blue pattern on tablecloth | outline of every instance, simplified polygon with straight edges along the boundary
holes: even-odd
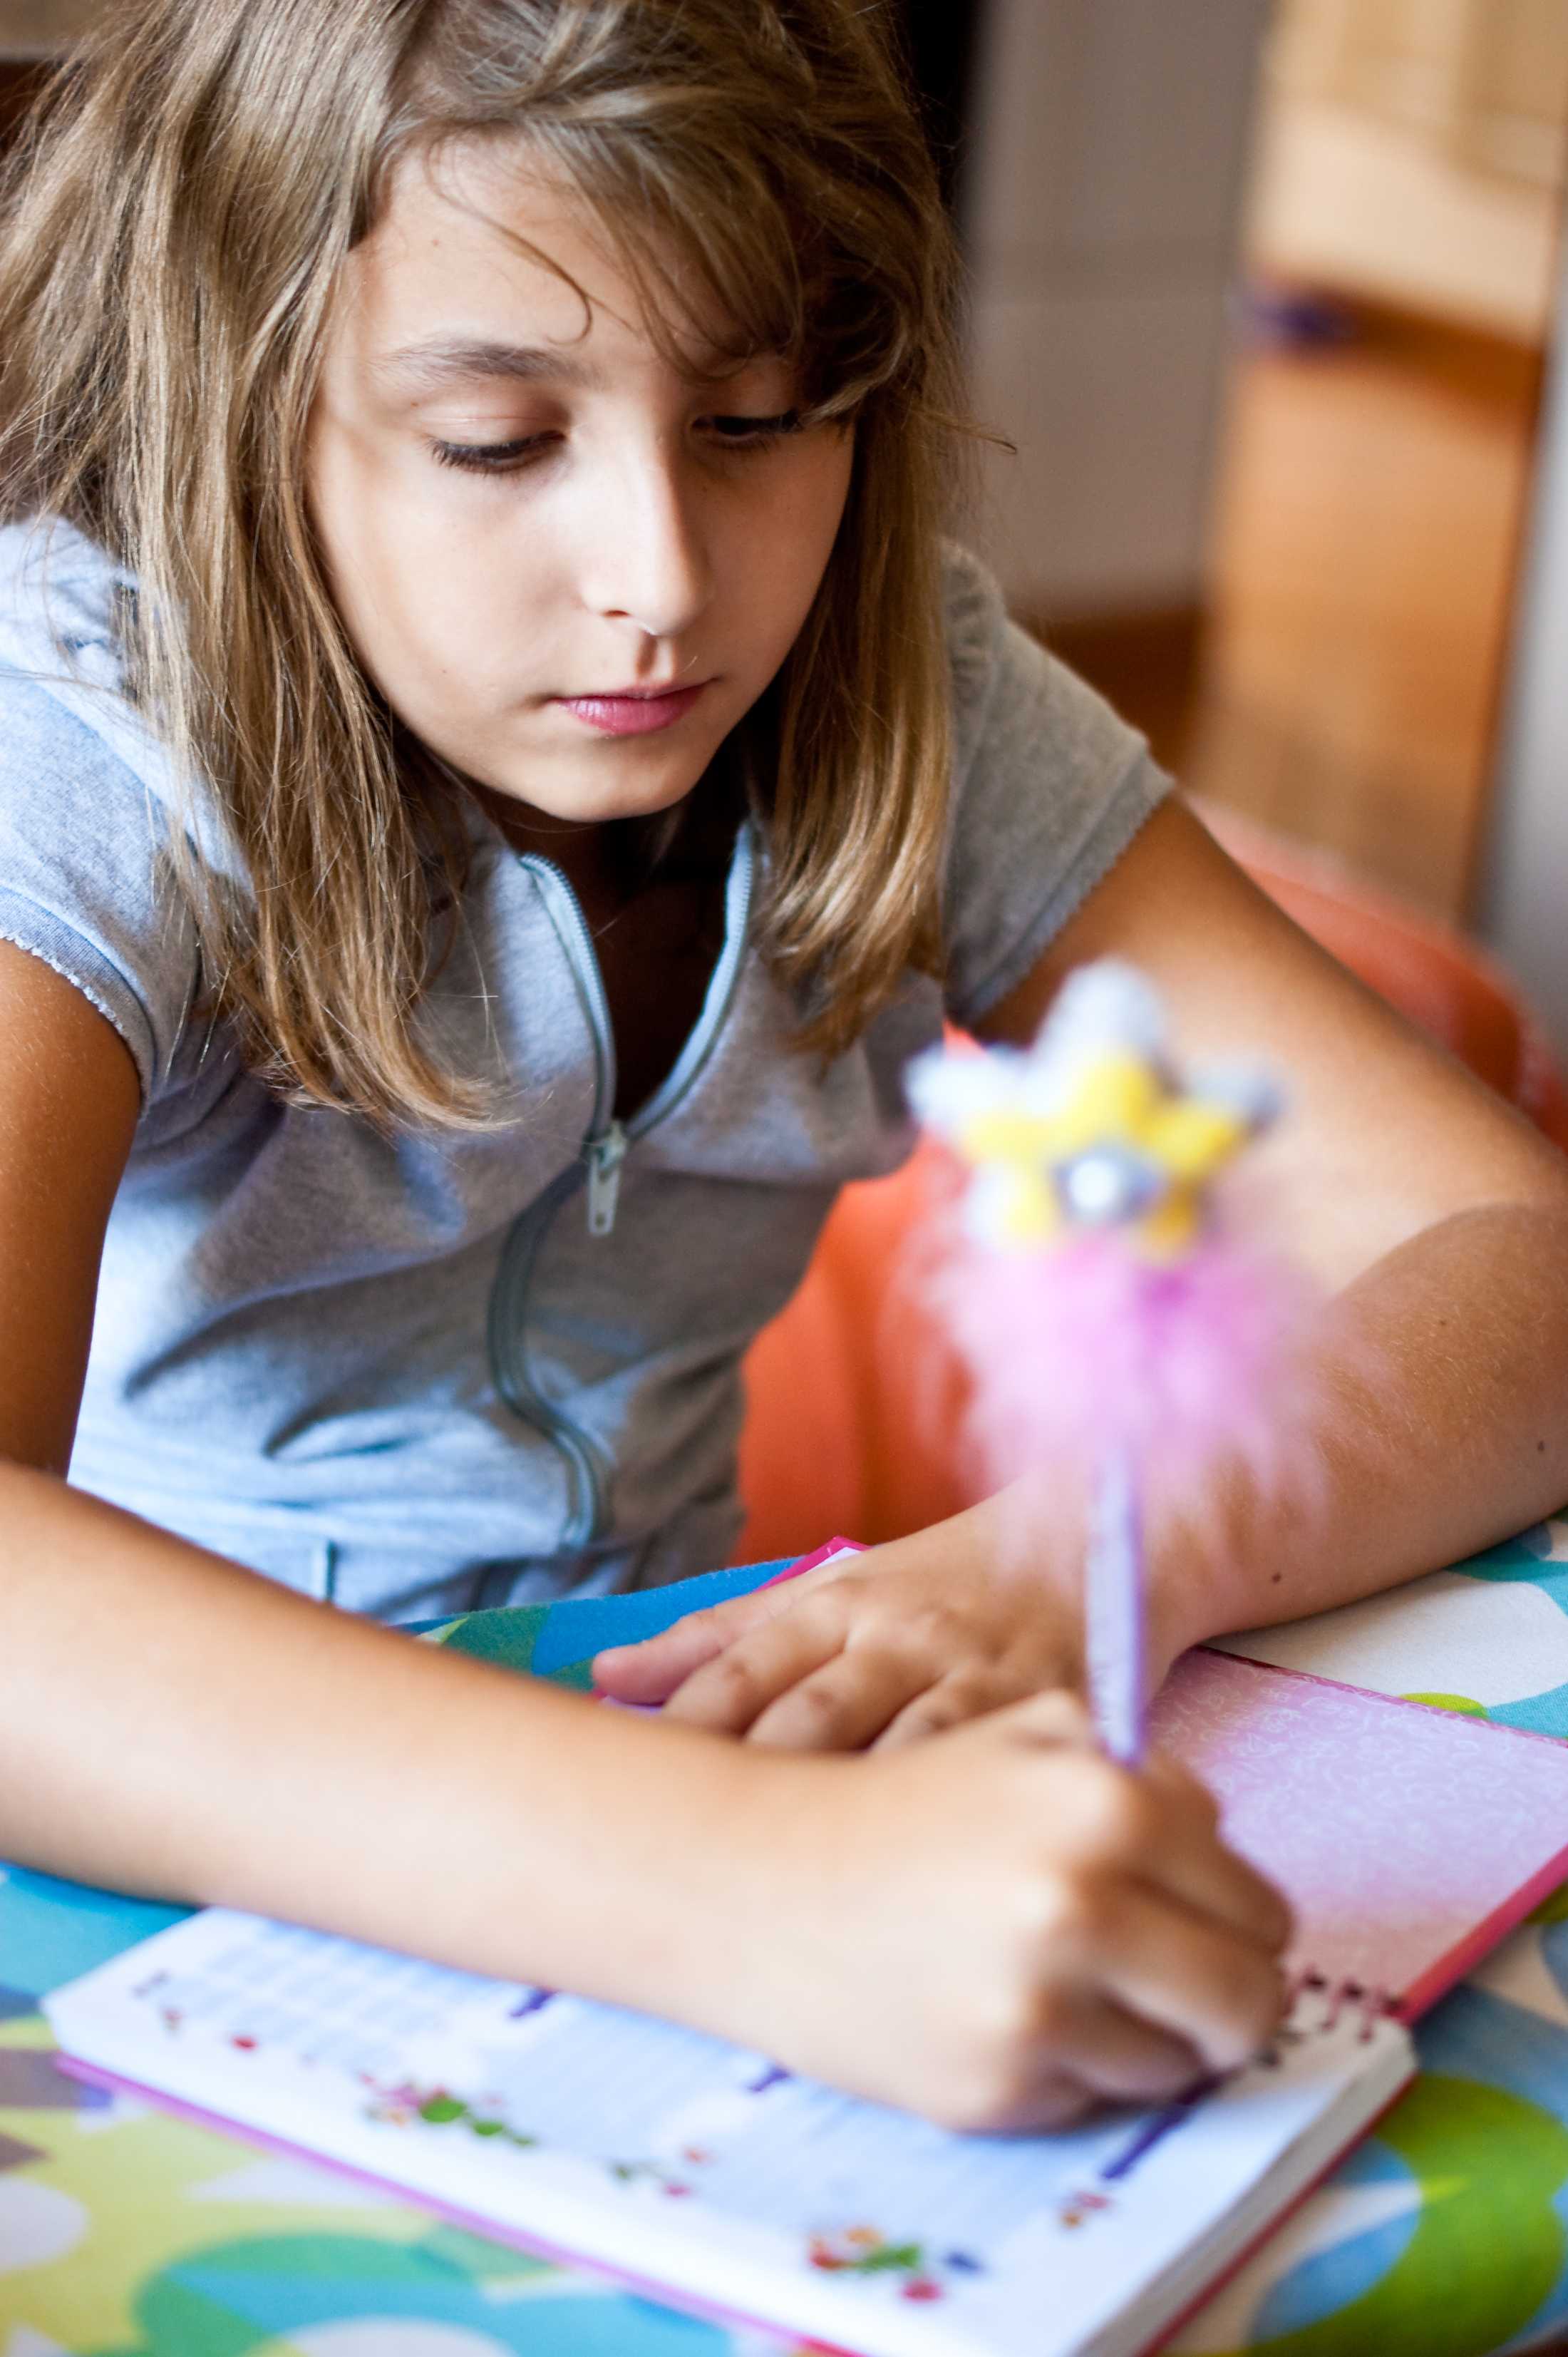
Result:
[[[1382,2278],[1408,2247],[1420,2216],[1421,2196],[1417,2177],[1399,2156],[1373,2137],[1352,2153],[1337,2172],[1334,2184],[1340,2190],[1386,2187],[1409,2195],[1408,2207],[1312,2255],[1275,2284],[1258,2310],[1253,2330],[1260,2341],[1273,2339],[1317,2323],[1359,2298]]]
[[[611,1646],[638,1642],[659,1633],[676,1620],[750,1591],[785,1566],[785,1558],[773,1562],[714,1572],[670,1586],[620,1595],[564,1600],[552,1607],[533,1649],[532,1667],[536,1674],[550,1675]]]

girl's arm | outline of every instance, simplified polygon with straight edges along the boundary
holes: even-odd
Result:
[[[1158,1668],[1205,1637],[1348,1601],[1455,1559],[1536,1520],[1568,1500],[1568,1162],[1509,1107],[1354,981],[1265,899],[1179,803],[1159,810],[1040,963],[982,1027],[990,1039],[1026,1043],[1071,964],[1114,952],[1142,965],[1166,995],[1182,1058],[1265,1057],[1287,1080],[1288,1116],[1250,1161],[1287,1246],[1338,1296],[1322,1356],[1322,1409],[1311,1441],[1325,1478],[1312,1509],[1230,1483],[1207,1532],[1165,1532],[1151,1561],[1153,1648]],[[601,1663],[600,1676],[630,1697],[670,1695],[675,1716],[787,1746],[902,1740],[1079,1673],[1080,1531],[1014,1494],[789,1589],[738,1601]]]
[[[1039,2124],[1069,2116],[1101,2091],[1159,2095],[1251,2051],[1277,2016],[1283,1906],[1218,1840],[1212,1807],[1186,1778],[1125,1776],[1093,1756],[1079,1720],[1049,1697],[896,1760],[790,1760],[608,1709],[314,1604],[64,1485],[105,1222],[136,1124],[137,1085],[127,1050],[72,987],[19,951],[0,947],[0,1857],[120,1888],[256,1910],[485,1971],[646,2007],[769,2050],[785,2063],[968,2126]]]
[[[1284,1243],[1338,1297],[1323,1351],[1323,1409],[1316,1436],[1326,1484],[1316,1515],[1233,1490],[1218,1545],[1173,1544],[1156,1572],[1166,1656],[1208,1635],[1345,1603],[1471,1553],[1558,1509],[1568,1497],[1568,1160],[1514,1110],[1348,975],[1260,893],[1181,804],[1170,805],[1083,911],[1062,948],[1070,961],[1117,950],[1143,964],[1170,997],[1183,1056],[1261,1052],[1286,1076],[1287,1116],[1251,1162]],[[1066,968],[1059,953],[998,1011],[999,1036],[1026,1037]]]

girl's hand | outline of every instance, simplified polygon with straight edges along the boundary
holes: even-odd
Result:
[[[1161,1760],[1136,1775],[1112,1765],[1092,1748],[1082,1706],[1060,1693],[1038,1697],[893,1757],[793,1766],[764,1797],[750,1854],[757,1891],[732,1894],[759,1928],[746,1953],[762,2009],[746,2029],[789,2066],[967,2130],[1058,2128],[1104,2098],[1161,2101],[1249,2059],[1267,2040],[1283,2010],[1281,1953],[1291,1928],[1284,1901],[1219,1839],[1214,1803],[1181,1769]],[[802,1772],[822,1781],[813,1805],[803,1805]]]
[[[687,1616],[653,1639],[599,1653],[594,1663],[595,1681],[619,1702],[662,1705],[670,1717],[785,1749],[841,1750],[906,1744],[1043,1690],[1077,1686],[1082,1672],[1078,1597],[1065,1597],[1040,1560],[1026,1566],[1005,1539],[994,1501],[915,1538],[842,1557],[791,1580]]]

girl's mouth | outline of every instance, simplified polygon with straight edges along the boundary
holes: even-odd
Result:
[[[626,736],[653,732],[671,726],[691,711],[711,681],[660,690],[625,689],[608,694],[555,698],[557,705],[591,727],[606,735]]]

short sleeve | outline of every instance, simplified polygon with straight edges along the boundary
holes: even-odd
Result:
[[[947,632],[953,677],[954,776],[944,884],[943,920],[948,1010],[957,1023],[972,1026],[1025,978],[1064,924],[1114,864],[1171,785],[1142,738],[1098,694],[1008,619],[996,584],[976,559],[953,550],[945,571]]]
[[[195,927],[162,850],[159,809],[140,777],[98,735],[38,683],[14,673],[0,677],[0,937],[36,956],[77,987],[120,1034],[136,1063],[145,1106],[164,1088],[192,1001],[199,972]]]

